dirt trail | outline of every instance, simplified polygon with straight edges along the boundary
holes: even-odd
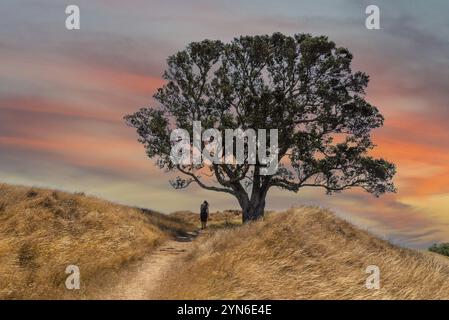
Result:
[[[185,236],[178,236],[176,239],[167,241],[146,257],[138,264],[124,271],[120,275],[120,282],[102,295],[99,299],[152,299],[154,295],[154,291],[163,279],[164,275],[173,263],[184,257],[192,249],[192,241],[199,234],[193,232]]]

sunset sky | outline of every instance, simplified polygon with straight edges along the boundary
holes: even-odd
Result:
[[[375,154],[395,163],[398,171],[395,181],[399,192],[378,198],[357,190],[326,196],[322,190],[302,189],[299,194],[273,190],[268,198],[268,208],[277,210],[304,204],[318,205],[334,210],[338,214],[372,232],[401,245],[423,248],[434,242],[449,241],[449,2],[443,0],[352,1],[283,0],[279,1],[182,1],[106,0],[34,1],[2,0],[0,8],[0,182],[50,187],[71,191],[82,191],[122,203],[146,207],[165,212],[188,209],[197,211],[202,200],[209,199],[211,210],[237,207],[236,201],[229,196],[201,190],[197,186],[178,192],[169,186],[167,175],[155,167],[153,161],[148,159],[133,130],[124,124],[122,117],[144,106],[154,106],[153,92],[164,83],[162,76],[168,56],[182,49],[190,42],[207,38],[228,41],[238,35],[269,34],[279,31],[289,35],[305,32],[315,35],[326,35],[339,46],[347,47],[354,54],[353,69],[363,71],[370,75],[367,100],[378,107],[386,119],[384,127],[374,132]],[[81,13],[81,30],[69,31],[65,28],[65,7],[70,4],[79,5]],[[381,30],[366,30],[365,25],[365,7],[370,4],[379,5]]]

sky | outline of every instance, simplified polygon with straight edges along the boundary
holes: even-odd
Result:
[[[301,189],[299,194],[276,190],[271,191],[267,200],[268,209],[278,210],[301,205],[316,205],[333,210],[339,215],[363,228],[397,244],[410,247],[424,248],[435,242],[449,241],[449,18],[449,2],[443,0],[417,1],[407,0],[385,1],[327,0],[231,1],[181,0],[160,1],[76,0],[60,1],[36,0],[32,1],[4,0],[0,2],[0,182],[56,188],[69,191],[81,191],[121,203],[150,208],[166,213],[181,210],[197,210],[202,200],[208,199],[213,210],[238,207],[236,201],[228,195],[209,192],[193,186],[181,191],[170,188],[167,174],[159,170],[146,155],[133,130],[125,125],[122,117],[145,106],[156,106],[152,94],[165,83],[162,77],[168,56],[184,48],[190,42],[208,38],[228,41],[239,35],[271,34],[278,31],[286,34],[305,33],[327,36],[339,46],[347,47],[354,55],[353,69],[363,71],[371,76],[366,99],[378,108],[386,118],[384,127],[376,130],[373,135],[377,147],[373,153],[396,164],[398,172],[394,180],[399,192],[376,198],[357,189],[328,196],[321,190]],[[380,30],[368,30],[365,26],[365,8],[372,3],[380,8]],[[66,5],[79,5],[81,29],[69,31],[65,27]]]

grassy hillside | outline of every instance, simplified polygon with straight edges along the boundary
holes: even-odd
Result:
[[[208,219],[207,225],[209,230],[215,230],[224,228],[235,227],[242,225],[242,214],[240,210],[236,210],[228,209],[229,210],[210,212]],[[170,216],[185,222],[189,224],[196,225],[200,226],[199,213],[195,213],[190,211],[177,211],[170,214]],[[271,214],[273,211],[266,211],[266,214]]]
[[[72,194],[56,191],[0,184],[0,299],[45,298],[86,298],[100,290],[104,283],[110,283],[116,280],[114,277],[119,269],[128,263],[142,257],[176,233],[180,233],[193,227],[175,218],[149,211],[119,205],[81,194]],[[65,268],[71,264],[79,266],[81,277],[81,290],[70,291],[65,288]]]
[[[281,213],[269,213],[264,221],[241,226],[241,216],[238,211],[215,212],[211,214],[210,228],[193,242],[185,258],[176,259],[163,279],[158,298],[183,299],[387,299],[449,299],[449,259],[428,252],[424,253],[397,247],[351,225],[328,212],[317,208],[300,208]],[[113,287],[121,272],[173,236],[195,229],[198,225],[198,214],[184,211],[167,216],[159,213],[119,205],[81,194],[70,194],[57,191],[0,184],[0,299],[47,298],[89,298],[102,296],[105,289]],[[71,264],[79,266],[81,273],[81,290],[71,292],[65,288],[65,268]],[[380,269],[380,290],[369,290],[364,286],[368,275],[365,270],[368,265],[377,265]]]
[[[282,213],[272,213],[264,221],[226,230],[220,230],[200,238],[191,254],[167,273],[164,286],[160,288],[160,298],[187,299],[376,299],[449,299],[449,268],[446,263],[427,254],[394,246],[367,233],[336,217],[332,213],[315,208],[301,208]],[[369,275],[365,272],[367,265],[377,265],[380,269],[380,290],[370,290],[365,287],[365,281]]]
[[[219,229],[225,227],[229,227],[238,226],[242,224],[242,220],[241,211],[235,210],[226,210],[221,212],[218,211],[214,212],[210,212],[207,225],[208,225],[209,229]],[[201,226],[199,217],[199,213],[195,213],[190,211],[178,211],[170,214],[169,216],[185,222],[189,224]]]

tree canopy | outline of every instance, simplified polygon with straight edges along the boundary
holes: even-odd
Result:
[[[395,173],[395,166],[386,160],[370,156],[368,151],[374,147],[370,134],[371,130],[382,126],[384,119],[377,108],[365,100],[365,89],[370,78],[364,72],[353,72],[351,68],[352,55],[347,48],[338,47],[326,37],[301,34],[291,36],[275,33],[271,35],[241,36],[228,43],[209,40],[191,43],[183,50],[169,57],[164,77],[168,82],[153,96],[159,103],[154,106],[145,108],[125,117],[127,123],[136,129],[141,143],[145,146],[148,156],[155,159],[161,169],[179,172],[179,176],[170,183],[176,188],[187,188],[192,182],[208,190],[227,193],[236,197],[243,211],[243,221],[249,221],[262,217],[265,206],[265,198],[270,188],[276,187],[297,193],[302,187],[321,187],[329,194],[354,187],[359,187],[376,196],[396,190],[391,180]],[[177,127],[192,133],[192,123],[199,120],[204,128],[229,129],[278,129],[278,171],[272,175],[260,175],[264,164],[258,161],[254,164],[245,164],[175,165],[170,159],[171,143],[170,132]]]

